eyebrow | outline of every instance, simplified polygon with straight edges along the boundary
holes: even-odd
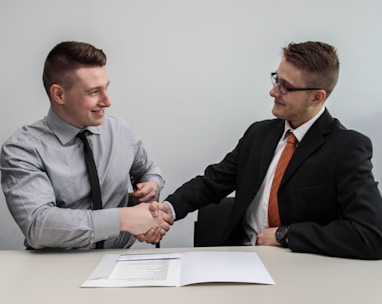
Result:
[[[110,82],[109,80],[106,84],[106,86],[101,86],[103,85],[99,86],[91,87],[85,90],[85,92],[90,92],[95,90],[99,90],[104,88],[108,88],[109,84],[110,86]]]
[[[279,82],[280,82],[281,79],[283,85],[284,85],[288,88],[295,88],[296,86],[291,84],[291,83],[284,79],[279,77],[278,73],[277,72],[276,70],[275,74],[276,72],[276,76]]]

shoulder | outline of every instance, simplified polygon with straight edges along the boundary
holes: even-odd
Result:
[[[131,124],[128,120],[118,117],[110,115],[106,115],[104,121],[102,125],[108,127],[116,127],[131,128]]]
[[[332,117],[327,109],[323,114],[311,127],[307,132],[306,137],[311,141],[322,137],[328,145],[335,147],[336,149],[340,149],[345,146],[350,145],[360,145],[366,144],[371,145],[371,140],[365,135],[360,132],[355,130],[349,129],[337,118]]]
[[[264,120],[255,122],[250,125],[245,132],[243,136],[243,138],[247,137],[258,136],[264,137],[270,134],[268,133],[271,132],[279,131],[279,129],[283,130],[284,128],[284,120],[276,119],[267,119],[269,120]]]
[[[112,116],[106,116],[104,120],[104,121],[100,127],[103,131],[107,131],[113,133],[119,133],[121,132],[126,133],[134,131],[130,122],[124,119],[118,117]]]
[[[303,140],[310,145],[322,145],[321,154],[325,151],[330,154],[332,159],[344,159],[347,157],[354,157],[359,158],[361,154],[363,159],[364,155],[370,156],[373,150],[372,143],[369,137],[358,131],[346,128],[338,119],[334,118],[327,124],[320,124],[319,128],[314,128],[307,133]]]
[[[334,118],[333,120],[333,124],[332,133],[334,137],[336,137],[341,140],[346,141],[354,141],[355,144],[359,143],[370,144],[371,144],[371,139],[366,135],[356,130],[350,129],[349,129],[342,124],[338,119]]]
[[[284,126],[284,120],[279,119],[275,118],[276,119],[269,119],[265,120],[257,121],[253,123],[248,127],[247,131],[254,131],[267,129],[271,129],[278,125],[280,125]]]
[[[107,134],[110,138],[117,138],[121,140],[124,138],[126,139],[126,138],[130,140],[137,141],[139,140],[137,135],[132,124],[129,121],[119,117],[113,116],[106,116],[104,121],[102,125],[101,124],[100,129],[103,134]]]
[[[18,129],[3,143],[1,151],[1,160],[2,166],[13,159],[14,162],[18,164],[23,161],[28,162],[39,163],[42,154],[44,153],[45,147],[49,146],[52,142],[56,141],[55,137],[47,125],[45,120],[41,120],[30,125],[26,125]]]
[[[43,119],[31,124],[22,126],[13,132],[3,144],[3,146],[8,145],[12,145],[31,146],[35,145],[39,142],[44,141],[47,136],[51,136],[52,133],[49,128],[45,119]]]

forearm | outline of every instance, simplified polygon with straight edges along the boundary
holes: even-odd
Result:
[[[210,165],[206,168],[203,175],[199,175],[185,183],[172,194],[168,196],[165,200],[171,203],[175,211],[177,220],[184,218],[187,214],[211,203],[217,203],[236,189],[238,164],[238,153],[239,150],[238,145],[234,150],[226,155],[222,161],[216,164]]]
[[[7,174],[3,174],[3,189],[9,209],[12,215],[22,231],[28,244],[34,248],[86,248],[91,247],[94,242],[108,238],[114,238],[118,237],[119,231],[119,216],[118,209],[102,210],[96,212],[87,208],[79,209],[83,206],[90,206],[92,203],[83,201],[71,204],[70,208],[65,208],[66,203],[55,197],[55,193],[51,185],[44,175],[40,173],[28,176],[19,174],[17,179]]]
[[[347,258],[366,259],[382,259],[382,234],[376,230],[365,227],[353,222],[341,220],[337,220],[327,225],[321,225],[314,223],[302,223],[292,224],[288,231],[288,246],[292,251],[299,252],[313,253]]]
[[[338,188],[338,199],[331,204],[338,206],[338,215],[333,214],[320,222],[309,221],[291,222],[288,234],[288,242],[289,248],[293,251],[317,253],[327,255],[351,258],[370,259],[378,259],[382,258],[382,202],[381,197],[375,182],[374,181],[365,182],[362,186],[349,183],[349,186],[344,189]],[[318,207],[317,212],[321,211]],[[364,177],[364,181],[368,180]]]
[[[135,184],[140,183],[153,181],[153,182],[157,183],[158,187],[159,187],[159,191],[163,189],[165,182],[161,171],[159,167],[155,163],[148,155],[141,142],[139,142],[136,152],[135,156],[135,160],[132,167],[130,171],[131,177]]]
[[[177,220],[184,218],[188,213],[192,212],[212,203],[217,203],[220,201],[234,190],[234,180],[230,180],[230,181],[219,179],[218,173],[215,172],[215,167],[220,165],[215,165],[210,167],[205,171],[205,175],[196,177],[187,182],[180,187],[172,194],[168,196],[165,200],[171,203],[175,211]]]
[[[132,207],[128,207],[120,208],[120,230],[131,234],[136,236],[141,235],[146,233],[150,230],[159,228],[163,233],[169,230],[170,226],[170,220],[163,218],[168,215],[166,215],[161,212],[158,207],[153,207],[154,202],[150,204],[146,203],[141,203]]]
[[[27,243],[32,247],[36,249],[43,248],[91,248],[92,244],[98,241],[108,239],[117,238],[119,234],[119,226],[118,209],[106,209],[97,211],[87,210],[82,210],[64,209],[51,206],[40,208],[33,213],[33,218],[27,219],[23,228]]]

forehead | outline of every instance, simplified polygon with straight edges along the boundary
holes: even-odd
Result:
[[[97,86],[101,86],[106,85],[109,81],[105,67],[79,67],[75,72],[75,77],[80,84],[90,87]]]
[[[281,61],[277,70],[277,75],[279,79],[283,81],[292,85],[297,86],[305,84],[305,80],[306,76],[302,70],[296,67],[296,66],[289,62],[283,57]]]

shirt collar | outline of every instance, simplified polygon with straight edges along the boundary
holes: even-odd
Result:
[[[292,131],[295,137],[297,138],[298,142],[302,142],[301,141],[310,128],[318,118],[322,115],[325,110],[325,106],[323,106],[319,112],[312,118],[297,128],[293,129],[290,124],[289,121],[285,121],[284,132],[282,138],[285,138],[286,134],[288,131]]]
[[[49,126],[53,132],[57,137],[63,145],[65,145],[69,143],[77,134],[83,130],[76,127],[64,121],[56,115],[52,109],[53,108],[50,108],[47,117],[47,122]],[[86,128],[84,128],[95,134],[100,134],[100,128],[97,126],[90,126]]]

